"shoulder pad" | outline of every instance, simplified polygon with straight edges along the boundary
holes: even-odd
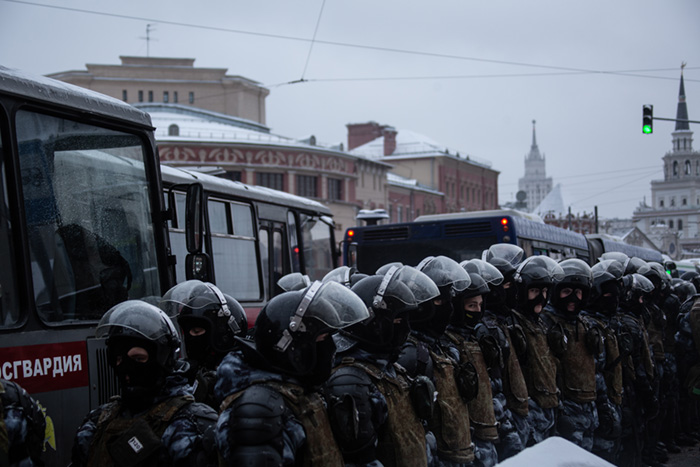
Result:
[[[281,434],[283,426],[283,416],[285,412],[285,403],[282,395],[272,389],[262,385],[253,385],[242,392],[229,407],[230,413],[229,421],[230,439],[235,441],[235,444],[253,446],[266,444],[278,438]]]
[[[357,386],[370,386],[373,384],[371,379],[366,372],[359,368],[352,366],[346,366],[338,369],[330,376],[326,383],[326,387],[350,386],[348,385]]]

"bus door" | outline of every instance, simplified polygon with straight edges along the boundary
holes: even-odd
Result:
[[[259,237],[261,264],[265,295],[266,300],[268,300],[282,291],[276,286],[280,278],[291,272],[290,263],[290,253],[287,240],[286,225],[281,222],[266,220],[260,220]]]

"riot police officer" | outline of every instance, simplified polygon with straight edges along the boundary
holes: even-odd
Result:
[[[454,310],[450,324],[441,340],[453,359],[461,365],[472,364],[476,370],[478,378],[478,390],[475,398],[468,403],[470,422],[473,432],[474,451],[475,457],[473,464],[477,466],[493,466],[499,461],[495,443],[508,442],[509,438],[503,440],[499,438],[499,426],[506,425],[502,430],[511,439],[520,441],[513,425],[509,424],[504,401],[495,398],[492,389],[492,383],[489,376],[489,367],[500,364],[501,358],[500,349],[491,337],[487,336],[479,342],[475,329],[482,319],[483,296],[489,293],[488,283],[476,273],[469,273],[471,283],[467,289],[453,298],[453,306]]]
[[[484,312],[482,322],[479,328],[479,333],[486,332],[494,338],[503,349],[508,349],[504,354],[503,368],[493,368],[491,374],[493,379],[497,377],[501,379],[500,386],[505,397],[507,407],[512,416],[511,422],[515,427],[520,438],[520,450],[527,445],[531,428],[528,416],[528,391],[521,367],[519,356],[525,354],[526,340],[521,327],[516,321],[511,307],[507,300],[503,300],[498,297],[507,298],[506,291],[510,291],[514,272],[511,263],[504,261],[497,261],[494,255],[491,260],[499,263],[509,276],[508,287],[504,288],[504,276],[500,270],[492,264],[479,259],[474,259],[461,263],[468,271],[473,270],[488,282],[490,291],[484,300]]]
[[[604,339],[604,347],[596,362],[596,406],[599,417],[599,426],[594,434],[593,453],[613,463],[617,461],[621,445],[622,425],[622,401],[623,393],[622,370],[622,359],[629,357],[628,338],[623,344],[623,349],[619,347],[617,336],[611,322],[613,315],[617,312],[622,286],[623,266],[617,260],[601,260],[591,268],[593,281],[589,302],[582,314],[583,319],[598,329]]]
[[[419,308],[409,314],[411,334],[403,348],[398,361],[408,372],[411,377],[428,376],[433,382],[437,391],[437,403],[427,425],[436,438],[439,462],[442,467],[470,464],[474,458],[470,429],[467,403],[474,399],[478,386],[478,377],[472,364],[459,365],[444,348],[440,341],[452,315],[452,298],[466,290],[471,281],[470,277],[458,263],[450,258],[443,256],[434,257],[430,256],[421,261],[415,268],[430,278],[439,289],[439,296],[424,304],[419,304]]]
[[[652,388],[652,380],[654,376],[654,366],[650,351],[648,336],[642,320],[646,312],[644,305],[644,296],[653,290],[653,283],[640,274],[633,273],[623,276],[623,285],[620,300],[620,308],[611,321],[621,347],[629,349],[629,357],[622,361],[623,390],[622,411],[622,443],[619,461],[621,465],[641,465],[642,459],[644,425],[647,419],[658,410],[658,402],[655,398]]]
[[[236,336],[245,337],[248,327],[247,318],[243,308],[232,296],[222,293],[217,286],[197,280],[189,280],[173,287],[166,293],[160,303],[160,307],[172,318],[176,318],[182,334],[187,358],[190,368],[187,372],[188,378],[193,387],[195,401],[206,403],[217,411],[218,407],[214,400],[214,385],[216,377],[216,369],[225,355],[234,348]]]
[[[317,280],[304,290],[286,292],[276,296],[263,307],[255,323],[255,328],[251,341],[238,338],[240,349],[229,353],[218,367],[215,394],[222,410],[217,425],[216,441],[223,465],[306,465],[343,466],[343,460],[331,430],[325,404],[317,389],[330,375],[336,348],[332,336],[338,329],[360,322],[369,317],[367,308],[358,297],[345,287],[335,282],[323,284]]]
[[[560,402],[560,393],[556,382],[557,363],[550,346],[547,326],[542,318],[542,312],[547,304],[555,284],[564,277],[564,272],[554,260],[546,256],[531,256],[521,263],[513,276],[517,304],[513,313],[524,334],[527,343],[526,350],[521,361],[529,396],[529,415],[532,428],[528,445],[540,442],[554,434],[557,410]],[[559,339],[556,344],[564,344]]]
[[[603,338],[599,330],[585,323],[579,316],[590,294],[592,282],[591,268],[582,260],[574,258],[565,260],[559,263],[565,275],[554,287],[550,303],[545,309],[543,317],[549,330],[548,334],[562,343],[552,347],[557,361],[557,382],[562,395],[561,406],[557,422],[557,433],[591,452],[593,445],[593,434],[598,425],[598,416],[595,404],[596,396],[596,382],[595,365],[596,357],[602,352]]]
[[[44,414],[36,401],[18,384],[8,380],[0,379],[0,466],[24,466],[43,465],[42,460],[46,423]]]
[[[325,388],[332,425],[346,463],[353,464],[411,465],[422,466],[434,464],[434,440],[422,425],[420,415],[425,416],[424,412],[432,410],[434,387],[424,378],[409,378],[404,369],[395,363],[410,331],[408,313],[417,308],[419,302],[404,281],[401,276],[407,274],[415,281],[427,280],[420,288],[432,299],[438,295],[437,287],[423,274],[414,274],[417,270],[405,266],[399,267],[391,266],[384,275],[370,276],[359,281],[352,289],[372,312],[372,319],[346,328],[337,338],[338,350],[335,369]],[[347,423],[355,418],[355,424]]]
[[[213,437],[217,413],[207,405],[195,402],[185,376],[178,368],[177,354],[180,344],[174,325],[164,312],[158,308],[142,301],[130,300],[114,306],[101,318],[96,331],[96,337],[107,337],[108,362],[117,375],[121,389],[121,396],[89,413],[77,432],[73,448],[73,466],[95,465],[172,466],[215,465],[217,460]]]

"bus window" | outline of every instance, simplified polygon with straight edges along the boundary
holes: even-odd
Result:
[[[300,214],[300,223],[303,248],[303,258],[305,270],[303,272],[313,280],[320,280],[335,267],[333,251],[334,247],[332,240],[332,221],[328,222],[322,218],[310,216],[305,214]]]
[[[239,301],[259,300],[261,295],[253,226],[250,206],[210,199],[208,203],[208,213],[212,247],[212,256],[214,267],[214,273],[217,285],[222,291],[231,295]]]
[[[288,221],[288,225],[289,239],[291,255],[291,272],[301,272],[300,259],[300,252],[298,240],[298,234],[297,232],[296,217],[293,211],[289,211],[287,215]]]
[[[179,283],[186,280],[185,271],[185,258],[187,254],[185,231],[185,207],[186,197],[185,193],[175,192],[175,205],[174,218],[169,221],[170,242],[172,253],[179,259],[176,265],[176,282]],[[169,209],[170,199],[166,190],[165,195],[166,209]]]
[[[282,231],[278,229],[273,230],[272,245],[272,260],[273,258],[272,267],[273,280],[275,285],[279,279],[285,275],[286,265],[287,261],[285,261],[285,251]]]
[[[49,323],[69,322],[75,320],[98,320],[105,311],[120,301],[158,295],[160,288],[147,180],[144,164],[144,148],[141,140],[136,136],[28,111],[19,111],[16,124],[22,187],[32,265],[34,297],[41,319]]]
[[[12,271],[16,271],[15,264],[14,252],[11,235],[11,225],[9,217],[10,211],[7,198],[6,178],[2,141],[0,137],[0,328],[12,327],[20,323],[23,318],[20,314],[20,308],[18,302],[18,295],[16,279]]]
[[[264,288],[264,290],[269,290],[269,279],[270,275],[269,260],[269,233],[266,227],[261,227],[259,231],[260,264],[261,264],[262,273]]]

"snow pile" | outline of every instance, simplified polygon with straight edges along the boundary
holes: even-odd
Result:
[[[539,443],[498,464],[501,467],[519,467],[526,466],[549,467],[614,467],[612,464],[572,443],[560,437],[551,437]]]

